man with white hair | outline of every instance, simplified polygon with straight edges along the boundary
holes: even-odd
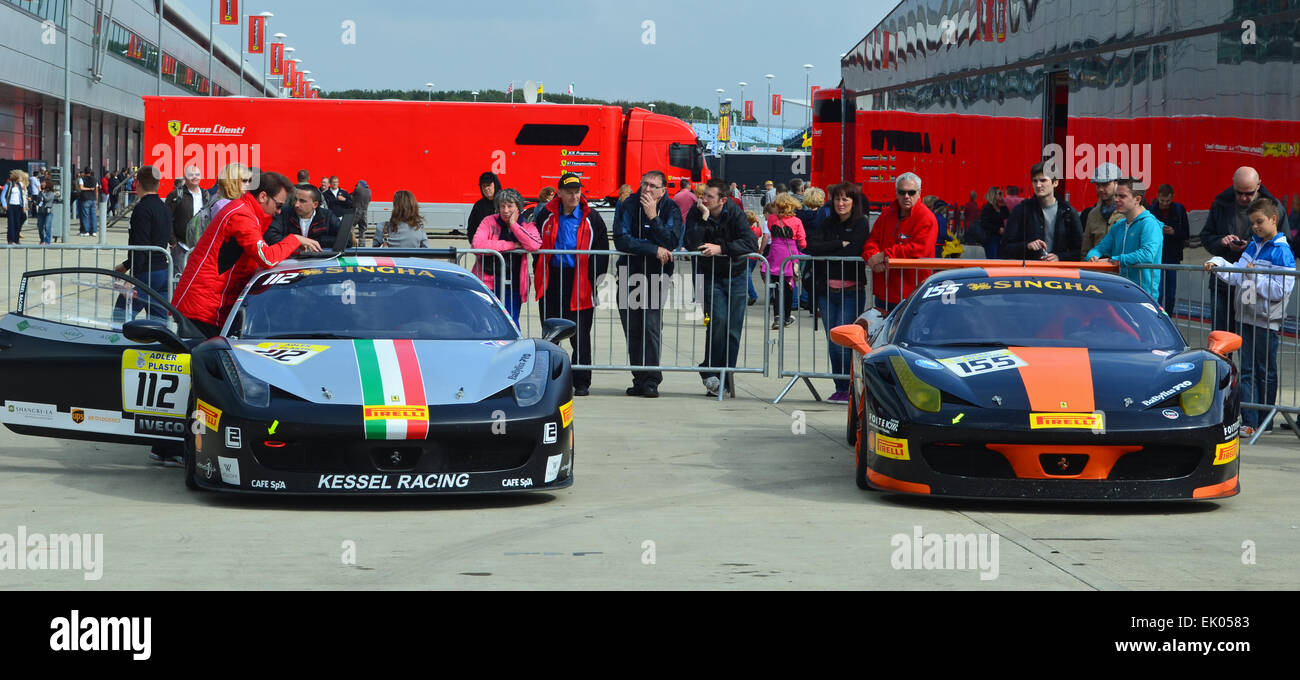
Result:
[[[1247,210],[1251,203],[1258,198],[1268,198],[1277,202],[1281,217],[1279,223],[1286,224],[1284,207],[1263,185],[1257,170],[1248,166],[1242,166],[1236,170],[1233,176],[1233,185],[1219,194],[1214,200],[1205,223],[1200,233],[1200,241],[1212,256],[1222,257],[1228,262],[1236,262],[1253,237],[1253,233]],[[1223,283],[1216,277],[1211,277],[1208,282],[1212,293],[1213,309],[1212,325],[1214,330],[1234,330],[1236,325],[1233,301],[1237,298],[1237,288]]]
[[[892,258],[920,258],[933,256],[938,232],[938,223],[934,213],[920,201],[921,177],[908,171],[896,179],[896,200],[887,205],[873,226],[870,235],[863,248],[863,258],[873,273],[872,291],[875,297],[875,306],[886,314],[909,295],[931,273],[927,270],[908,271],[895,270],[886,274],[887,261]]]

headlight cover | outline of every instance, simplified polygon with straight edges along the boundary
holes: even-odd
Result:
[[[248,405],[257,408],[265,408],[269,406],[270,394],[270,385],[240,369],[230,350],[219,351],[221,365],[227,382],[235,393]]]
[[[537,404],[544,397],[550,374],[550,353],[543,350],[537,352],[531,372],[514,384],[513,391],[517,404],[521,407],[527,407]]]
[[[921,380],[913,373],[904,357],[895,355],[890,357],[890,363],[898,380],[910,402],[918,409],[933,413],[939,413],[941,405],[941,395],[938,389]]]
[[[1216,364],[1212,361],[1204,361],[1201,378],[1194,386],[1182,392],[1179,396],[1180,405],[1186,416],[1199,416],[1207,413],[1213,404],[1213,397],[1217,381]]]

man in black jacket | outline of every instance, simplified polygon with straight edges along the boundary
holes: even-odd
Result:
[[[1174,190],[1170,184],[1164,184],[1159,187],[1155,204],[1150,207],[1150,211],[1163,225],[1164,243],[1161,264],[1180,264],[1183,259],[1183,253],[1190,235],[1190,229],[1187,212],[1183,205],[1173,201]],[[1163,270],[1159,289],[1161,306],[1171,315],[1175,312],[1177,276],[1177,272],[1172,270]]]
[[[129,246],[155,246],[166,249],[172,238],[172,214],[158,195],[159,179],[153,166],[144,166],[136,174],[136,185],[140,198],[131,215],[128,242]],[[115,269],[122,273],[128,273],[144,282],[164,299],[169,299],[167,260],[163,252],[135,251]],[[140,311],[146,310],[150,317],[165,320],[168,314],[161,305],[153,303],[146,293],[135,297],[130,318],[134,318]],[[116,302],[113,317],[115,321],[128,320],[125,311],[126,296],[120,296]]]
[[[341,220],[344,214],[353,209],[353,204],[351,196],[344,190],[340,188],[340,180],[338,176],[333,176],[329,178],[329,188],[324,193],[323,199],[327,206],[329,211]]]
[[[1057,261],[1079,261],[1081,256],[1082,228],[1078,214],[1068,202],[1054,195],[1060,180],[1047,176],[1044,162],[1031,167],[1031,182],[1035,197],[1020,202],[1010,214],[1002,239],[1000,255],[1003,259]]]
[[[685,248],[702,254],[697,261],[697,276],[703,277],[703,285],[709,288],[709,315],[712,320],[706,331],[706,356],[700,367],[708,368],[735,367],[738,356],[747,298],[747,255],[757,252],[757,238],[749,227],[743,210],[731,201],[729,189],[725,182],[715,179],[709,181],[699,202],[686,219]],[[722,387],[719,371],[701,371],[701,376],[709,396],[717,396]]]
[[[320,194],[316,188],[310,184],[300,184],[295,187],[292,202],[292,212],[281,211],[272,222],[264,234],[264,239],[267,245],[274,245],[291,234],[300,234],[319,242],[327,249],[333,246],[341,225],[341,219],[331,211],[322,207]]]
[[[658,366],[660,358],[663,295],[668,291],[666,278],[673,274],[672,254],[683,237],[684,226],[677,203],[667,196],[667,179],[663,172],[655,170],[644,174],[638,192],[631,195],[619,205],[614,218],[614,243],[619,251],[631,254],[620,256],[617,261],[620,320],[627,338],[630,364],[634,366]],[[658,384],[664,379],[661,371],[633,370],[633,386],[625,390],[628,396],[658,397]]]
[[[1263,185],[1258,173],[1253,167],[1243,166],[1234,171],[1233,186],[1219,194],[1213,201],[1206,221],[1200,233],[1200,241],[1212,256],[1220,256],[1231,262],[1235,262],[1253,238],[1253,230],[1247,214],[1248,206],[1259,197],[1273,199],[1278,205],[1280,217],[1279,224],[1286,224],[1285,207]],[[1225,284],[1217,277],[1207,277],[1212,296],[1213,305],[1212,330],[1236,330],[1234,304],[1238,291],[1237,287]],[[1291,245],[1294,253],[1297,244],[1293,241]]]

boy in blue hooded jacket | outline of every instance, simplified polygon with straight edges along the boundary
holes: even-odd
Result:
[[[1116,211],[1124,216],[1124,220],[1114,224],[1100,242],[1088,251],[1085,259],[1091,263],[1105,257],[1120,265],[1120,274],[1138,284],[1154,298],[1159,299],[1160,270],[1156,269],[1137,269],[1130,266],[1136,264],[1160,264],[1163,246],[1163,226],[1155,216],[1142,205],[1144,190],[1131,179],[1120,179],[1115,195]]]

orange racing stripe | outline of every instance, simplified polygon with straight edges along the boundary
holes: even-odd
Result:
[[[931,494],[930,485],[902,481],[882,474],[868,468],[867,472],[868,480],[874,485],[886,489],[909,493],[922,494]]]
[[[1088,348],[1026,347],[1010,347],[1011,351],[1026,362],[1019,370],[1032,410],[1039,412],[1090,412],[1095,410],[1094,390]]]

